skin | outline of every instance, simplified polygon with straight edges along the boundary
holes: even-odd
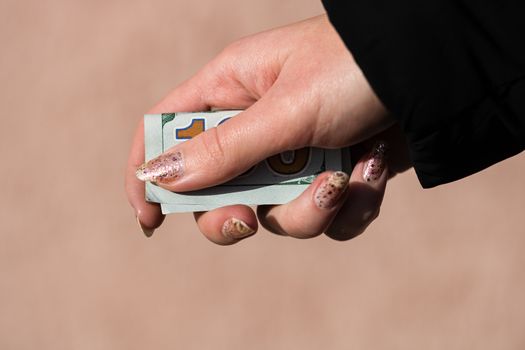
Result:
[[[229,180],[270,156],[286,150],[312,146],[327,148],[337,148],[353,145],[353,159],[360,159],[350,177],[348,186],[333,208],[323,210],[314,204],[314,192],[331,173],[322,174],[300,197],[285,205],[258,207],[257,216],[251,208],[239,205],[220,208],[206,213],[194,213],[198,227],[208,239],[223,246],[239,241],[221,234],[221,227],[227,219],[234,217],[256,230],[259,220],[264,227],[275,233],[300,238],[314,237],[324,232],[334,239],[346,240],[360,234],[377,217],[388,178],[410,166],[404,138],[391,117],[373,91],[359,68],[326,17],[322,15],[297,23],[244,38],[228,46],[193,77],[180,85],[148,112],[161,113],[179,111],[203,111],[211,108],[232,109],[245,109],[245,111],[229,121],[177,146],[184,156],[184,176],[172,182],[160,184],[164,188],[179,192],[194,190],[216,185]],[[147,230],[159,228],[164,218],[158,205],[144,202],[144,183],[135,178],[135,171],[144,161],[143,123],[139,122],[129,157],[126,178],[126,189],[129,201],[142,227]],[[363,168],[374,143],[378,138],[389,143],[390,154],[387,168],[378,180],[368,184],[362,177]]]

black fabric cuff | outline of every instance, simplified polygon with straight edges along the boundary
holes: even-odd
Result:
[[[488,2],[440,0],[398,0],[322,0],[331,21],[339,33],[378,96],[397,119],[407,136],[414,166],[423,187],[432,187],[465,177],[522,151],[525,147],[525,52],[522,35],[525,31],[525,22],[521,18],[525,5],[515,1]]]
[[[448,123],[432,132],[427,134],[417,133],[413,134],[408,133],[410,151],[415,170],[423,187],[428,188],[455,181],[480,171],[496,163],[519,153],[525,148],[525,136],[523,132],[524,128],[513,124],[507,117],[517,112],[508,109],[521,104],[525,97],[525,79],[520,79],[501,88],[500,95],[488,96],[457,114],[453,122]]]

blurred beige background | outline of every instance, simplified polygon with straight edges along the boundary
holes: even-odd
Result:
[[[302,242],[262,232],[234,247],[215,247],[196,231],[191,215],[172,215],[152,239],[146,239],[137,228],[123,190],[123,171],[133,129],[143,113],[168,91],[189,76],[234,38],[323,12],[318,0],[132,1],[1,0],[0,5],[0,103],[1,113],[0,144],[2,155],[0,220],[0,349],[468,349],[525,349],[525,230],[523,226],[525,156],[521,155],[461,182],[423,192],[412,171],[391,181],[381,215],[366,234],[343,244],[324,237]]]

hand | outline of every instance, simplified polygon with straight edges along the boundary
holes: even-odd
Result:
[[[238,41],[227,48],[193,77],[178,87],[149,112],[156,113],[179,111],[199,111],[214,108],[235,108],[247,110],[227,122],[167,151],[177,160],[161,168],[152,168],[152,162],[148,164],[147,173],[140,169],[137,175],[144,180],[153,180],[166,189],[181,192],[213,186],[234,178],[265,158],[283,151],[310,146],[329,148],[353,145],[368,139],[391,126],[393,121],[372,90],[358,67],[325,16],[320,16],[296,24],[258,34]],[[302,196],[287,205],[259,208],[259,218],[264,226],[275,232],[301,237],[310,237],[323,232],[334,219],[350,191],[346,182],[328,208],[319,207],[311,198],[330,174],[323,174]],[[198,225],[208,238],[220,244],[230,244],[257,229],[257,220],[252,210],[245,206],[231,206],[204,213],[196,214]],[[134,177],[136,170],[144,160],[143,126],[140,122],[128,163],[126,182],[128,197],[143,228],[149,231],[159,226],[163,219],[158,206],[144,201],[144,185]],[[385,170],[376,181],[379,193],[387,175]],[[353,174],[350,182],[355,182],[360,175]]]

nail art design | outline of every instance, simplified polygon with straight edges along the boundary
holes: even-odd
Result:
[[[250,227],[244,222],[238,219],[234,218],[230,218],[223,223],[222,230],[222,234],[226,237],[235,239],[239,239],[247,237],[255,233],[255,230]]]
[[[168,152],[159,156],[140,166],[136,172],[136,177],[142,181],[159,182],[161,183],[175,180],[183,175],[183,167],[184,169],[183,158],[181,152]]]
[[[319,208],[324,209],[330,209],[334,207],[337,203],[342,194],[348,185],[349,176],[343,172],[339,171],[332,174],[324,180],[324,182],[319,186],[314,195],[314,199],[315,203]]]
[[[369,157],[369,159],[364,166],[363,175],[363,179],[367,182],[377,181],[381,176],[385,168],[386,163],[385,161],[385,157],[387,150],[387,146],[385,142],[378,142],[375,146]]]
[[[144,235],[149,238],[150,237],[152,236],[155,230],[144,227],[138,218],[138,216],[136,219],[139,226]]]

